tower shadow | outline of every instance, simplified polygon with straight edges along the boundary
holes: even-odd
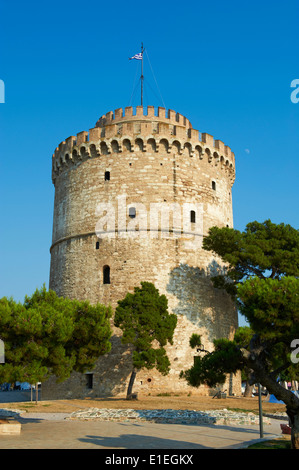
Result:
[[[203,449],[208,447],[191,442],[184,441],[182,436],[182,440],[179,440],[157,437],[150,435],[128,434],[122,434],[116,437],[92,435],[88,435],[84,438],[79,438],[78,441],[86,443],[96,445],[104,449],[110,448],[115,449],[180,449]]]
[[[177,300],[177,305],[171,310],[178,316],[183,315],[198,328],[205,327],[208,337],[208,339],[211,343],[215,338],[228,337],[232,331],[232,326],[236,326],[237,316],[236,306],[227,292],[223,289],[214,288],[211,278],[224,273],[223,267],[214,260],[205,268],[193,267],[186,264],[181,264],[173,269],[170,273],[169,277],[169,281],[166,288],[167,292],[173,295]]]

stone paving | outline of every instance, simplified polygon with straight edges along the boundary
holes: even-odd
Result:
[[[0,393],[0,417],[11,419],[15,419],[21,423],[21,432],[19,436],[0,436],[0,449],[100,449],[104,451],[108,449],[175,449],[229,449],[243,448],[254,442],[259,441],[259,427],[257,415],[227,410],[196,411],[192,409],[192,404],[188,410],[160,410],[156,409],[148,410],[106,409],[90,408],[80,409],[75,413],[39,412],[25,411],[18,408],[18,401],[23,402],[25,397],[19,391]],[[283,436],[279,425],[287,421],[286,413],[281,412],[271,413],[264,412],[264,439]],[[14,402],[13,409],[4,409],[7,402]],[[272,424],[266,424],[270,420]]]
[[[201,425],[207,424],[212,425],[254,425],[259,424],[259,416],[253,413],[241,413],[230,411],[226,409],[207,411],[203,412],[192,410],[179,410],[167,409],[149,410],[119,409],[105,409],[89,408],[71,413],[68,419],[81,419],[88,420],[95,419],[103,421],[138,422],[151,422],[169,424],[178,424]],[[269,418],[263,417],[263,423],[267,425],[271,422]]]
[[[148,422],[123,422],[103,421],[96,419],[87,420],[75,419],[70,420],[57,416],[56,419],[51,419],[43,414],[37,416],[33,413],[27,413],[20,420],[22,427],[21,434],[17,436],[2,436],[0,440],[0,449],[84,449],[115,450],[130,449],[134,450],[172,449],[179,453],[183,448],[193,452],[203,449],[234,449],[243,448],[259,440],[259,426],[252,425],[194,425],[167,424]],[[264,427],[264,438],[269,439],[282,436],[278,420],[272,420],[271,425]],[[101,457],[105,454],[96,454]]]
[[[214,410],[202,412],[191,410],[161,410],[103,409],[91,408],[71,413],[43,413],[25,412],[17,409],[11,410],[1,408],[0,416],[14,418],[21,423],[22,428],[19,436],[1,436],[0,443],[0,449],[117,449],[172,449],[176,450],[183,449],[230,449],[243,448],[254,442],[260,441],[258,416],[245,413],[238,413],[227,410]],[[272,419],[266,418],[264,422],[264,435],[265,440],[281,436],[280,419]]]
[[[148,410],[91,408],[87,408],[71,413],[30,413],[30,416],[34,416],[38,418],[50,420],[64,419],[71,420],[89,420],[129,422],[150,422],[176,424],[202,425],[206,424],[213,425],[259,425],[259,416],[254,413],[236,412],[225,409],[213,410],[206,411],[165,409]],[[22,410],[0,408],[0,417],[5,418],[16,418],[29,416]],[[286,413],[264,413],[263,422],[266,426],[271,423],[271,418],[283,420],[288,420]]]

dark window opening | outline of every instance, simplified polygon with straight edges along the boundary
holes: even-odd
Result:
[[[135,218],[136,216],[136,211],[135,207],[130,207],[129,210],[129,217],[131,218]]]
[[[110,267],[108,266],[104,266],[103,269],[103,284],[110,284]]]
[[[111,172],[107,171],[105,173],[105,181],[110,181],[110,173]]]
[[[196,215],[195,211],[192,210],[190,213],[190,219],[191,223],[195,223],[196,221]]]
[[[216,190],[216,182],[214,181],[212,181],[212,189],[215,190]]]
[[[100,146],[100,150],[102,155],[107,155],[108,153],[108,148],[106,143],[105,142],[101,142]]]
[[[100,246],[100,242],[98,240],[96,243],[96,250],[98,250]]]
[[[93,374],[86,374],[86,385],[88,389],[92,389],[93,387]]]

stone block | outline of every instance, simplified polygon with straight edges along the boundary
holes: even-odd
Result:
[[[18,422],[18,421],[6,419],[0,419],[0,435],[19,435],[21,432],[21,423]]]

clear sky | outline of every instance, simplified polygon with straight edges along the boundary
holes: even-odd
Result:
[[[67,137],[93,127],[100,116],[111,110],[139,103],[139,93],[133,93],[140,62],[127,59],[139,51],[142,41],[147,51],[144,62],[145,84],[145,105],[165,106],[188,117],[194,128],[212,135],[230,145],[236,156],[236,180],[233,191],[234,226],[242,231],[249,221],[269,219],[276,223],[284,222],[298,228],[299,222],[298,207],[299,105],[291,102],[291,81],[299,78],[298,45],[299,0],[201,1],[182,2],[169,0],[103,2],[90,0],[84,2],[57,0],[49,2],[0,0],[0,78],[5,84],[5,103],[0,103],[0,171],[1,177],[0,296],[12,296],[19,301],[45,283],[48,288],[54,193],[51,177],[51,157],[56,146]]]

